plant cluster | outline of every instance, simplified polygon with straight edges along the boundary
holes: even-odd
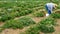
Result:
[[[51,33],[55,31],[54,26],[56,26],[56,21],[52,18],[47,18],[42,20],[40,21],[42,22],[40,22],[34,26],[31,27],[26,30],[24,34],[40,34],[40,32],[47,33]]]
[[[16,20],[12,20],[6,21],[6,23],[1,27],[6,28],[14,28],[12,29],[22,28],[26,26],[28,26],[36,23],[30,18],[28,17],[23,17],[21,18],[20,18]]]

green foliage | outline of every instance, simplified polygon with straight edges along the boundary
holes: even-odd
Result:
[[[56,21],[54,19],[49,17],[49,18],[44,19],[40,22],[39,23],[41,32],[47,33],[51,33],[55,31],[54,26],[56,25]]]
[[[33,14],[34,16],[39,17],[43,17],[44,16],[44,12],[42,11],[38,12],[37,12]]]
[[[55,19],[51,17],[47,17],[47,18],[42,20],[40,24],[42,24],[50,26],[50,25],[55,26],[56,24],[56,20]]]
[[[33,27],[29,29],[26,31],[26,34],[39,34],[39,31],[37,27]]]
[[[1,11],[0,15],[1,13],[0,17],[1,15],[0,21],[4,21],[3,22],[7,20],[14,19],[16,17],[23,16],[29,14],[33,12],[32,10],[28,10],[24,11],[19,11],[13,12],[15,11],[7,12],[2,13]]]
[[[3,26],[3,28],[14,28],[12,29],[22,28],[26,26],[28,26],[36,23],[30,18],[28,17],[23,17],[21,18],[20,18],[16,20],[12,20],[6,21],[6,22]]]
[[[42,25],[40,25],[41,32],[47,33],[51,33],[55,31],[54,27],[50,26]]]
[[[30,10],[30,8],[28,8],[30,4],[32,5],[30,2],[29,3],[22,3],[22,2],[18,2],[17,4],[16,2],[0,2],[1,5],[0,6],[1,7],[0,16],[1,16],[0,21],[6,21],[6,20],[9,20],[15,18],[15,17],[23,16],[29,14],[33,12],[33,10]],[[18,7],[18,5],[22,5]],[[9,4],[11,4],[10,6]],[[25,8],[24,6],[26,6]],[[20,3],[20,4],[19,4]],[[25,4],[26,4],[26,5]],[[8,10],[9,9],[9,10]],[[5,15],[6,14],[6,15]]]
[[[21,32],[24,34],[39,34],[40,31],[38,26],[36,25],[34,26],[32,26],[25,31],[25,33]]]
[[[56,24],[54,19],[50,17],[45,19],[44,19],[40,22],[33,26],[32,26],[26,30],[23,34],[40,34],[40,32],[47,33],[53,33],[55,31],[54,27]]]
[[[33,12],[32,10],[24,10],[26,11],[22,11],[18,14],[21,16],[23,16],[29,14]]]
[[[7,20],[13,19],[15,16],[12,14],[8,15],[10,14],[6,15],[8,14],[4,15],[2,15],[0,19],[0,21],[4,21],[3,22]]]
[[[13,28],[14,29],[19,28],[23,28],[23,24],[18,21],[14,20],[10,20],[6,22],[3,26],[3,28]]]
[[[52,15],[51,13],[51,17],[56,18],[60,18],[60,14],[58,13],[53,13]]]
[[[27,2],[27,0],[24,1],[24,0],[18,0],[22,2],[16,2],[13,0],[14,2],[0,2],[0,9],[2,10],[0,11],[0,16],[2,16],[2,18],[0,19],[0,21],[6,21],[6,20],[9,20],[15,18],[15,17],[23,16],[34,12],[36,10],[44,9],[44,6],[47,3],[47,1],[50,2],[50,0],[48,0],[46,1],[46,0],[28,0],[29,2]],[[43,17],[44,16],[44,13],[43,12],[40,12],[39,13],[38,12],[33,15],[37,17]],[[59,7],[60,6],[59,2],[57,4],[59,4],[57,8],[59,9],[60,7]],[[55,1],[53,0],[54,3],[56,3],[57,1]],[[6,15],[5,14],[7,14],[8,13],[8,16]],[[8,9],[11,9],[11,10],[8,10]],[[31,11],[30,9],[32,9]],[[40,7],[38,8],[38,7]],[[4,16],[3,15],[4,14]],[[7,0],[8,1],[8,0]],[[10,1],[10,0],[9,1]],[[12,0],[11,0],[12,1]],[[58,1],[59,1],[59,0]],[[40,1],[41,1],[41,2]],[[44,1],[44,2],[43,2]],[[34,11],[33,10],[34,10]]]
[[[32,24],[35,24],[35,22],[30,17],[23,17],[16,20],[13,20],[15,17],[24,16],[24,15],[30,14],[30,13],[33,13],[33,10],[35,11],[36,9],[37,11],[41,9],[44,9],[44,5],[48,2],[50,2],[50,0],[47,0],[47,1],[46,0],[28,0],[28,1],[30,1],[30,2],[27,2],[27,0],[25,0],[25,3],[24,0],[17,0],[21,2],[0,2],[0,8],[1,10],[0,10],[0,21],[3,21],[3,22],[6,21],[6,23],[3,25],[2,29],[0,29],[1,32],[3,30],[3,28],[13,28],[16,29],[16,28],[22,28],[26,26],[28,26]],[[56,25],[55,20],[51,18],[47,18],[47,19],[45,19],[40,22],[35,26],[30,28],[30,29],[27,30],[27,34],[39,34],[39,31],[41,31],[46,33],[48,33],[48,32],[50,33],[56,31],[54,30],[54,27]],[[44,13],[43,12],[38,12],[33,15],[37,17],[43,17],[44,16]],[[56,13],[56,14],[55,13],[51,14],[51,15],[53,18],[60,18],[60,14],[58,14]],[[55,0],[51,1],[53,2],[59,4],[57,8],[58,10],[60,8],[60,5],[59,2],[57,2],[57,0],[55,1]],[[13,9],[9,11],[8,9]],[[32,9],[32,10],[29,10],[29,9]],[[9,20],[9,21],[6,21],[6,20]],[[39,9],[38,7],[40,7]],[[43,2],[43,1],[45,1]],[[37,25],[39,25],[37,26]],[[10,0],[9,0],[10,1]],[[12,1],[12,0],[11,1]],[[13,0],[14,1],[14,0]],[[59,0],[58,0],[59,1]],[[41,1],[41,2],[40,2]]]
[[[18,20],[19,21],[22,23],[23,23],[24,26],[29,26],[27,25],[35,24],[35,23],[31,18],[26,16],[27,17],[23,17]]]

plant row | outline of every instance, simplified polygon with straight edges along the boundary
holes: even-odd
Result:
[[[55,32],[55,29],[54,28],[56,25],[57,24],[54,18],[49,18],[51,17],[41,20],[38,24],[37,24],[33,26],[32,26],[29,28],[23,33],[20,34],[40,34],[40,32],[47,33],[51,33]]]
[[[31,18],[26,16],[27,17],[18,18],[20,19],[15,20],[11,19],[13,20],[6,21],[6,23],[2,26],[0,27],[0,31],[3,31],[1,30],[10,28],[15,29],[22,29],[27,26],[35,24],[35,23]]]

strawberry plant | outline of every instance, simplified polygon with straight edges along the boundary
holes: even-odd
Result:
[[[26,33],[27,34],[39,34],[40,30],[39,32],[39,27],[38,29],[35,25],[35,27],[30,27],[29,29],[25,31]]]
[[[2,17],[1,15],[0,21],[4,21],[3,22],[6,20],[8,20],[8,19],[7,15],[3,15]]]
[[[32,26],[29,28],[24,32],[20,33],[21,34],[40,34],[39,31],[40,33],[40,29],[38,25],[34,25],[36,26]]]
[[[4,21],[12,19],[16,17],[23,16],[29,14],[33,12],[32,10],[26,10],[26,11],[14,12],[8,12],[0,13],[2,18],[0,18],[0,21]]]
[[[40,31],[46,33],[51,33],[55,31],[54,26],[56,25],[56,21],[52,18],[48,17],[50,18],[43,19],[40,23],[39,21],[40,29]]]
[[[33,12],[32,10],[27,10],[19,12],[20,17],[21,16],[29,14]]]
[[[39,12],[37,12],[33,14],[34,16],[39,17],[44,17],[44,13],[41,11]]]
[[[19,21],[13,20],[8,20],[10,21],[6,21],[6,23],[1,27],[6,28],[11,28],[15,29],[19,28],[23,28],[22,22],[21,24]]]
[[[26,16],[27,17],[23,17],[17,20],[20,21],[22,23],[23,23],[24,26],[28,26],[32,24],[36,24],[35,23],[31,18]]]
[[[47,18],[42,20],[40,24],[48,25],[46,24],[51,25],[53,26],[56,25],[56,20],[54,18],[50,17]],[[45,23],[44,24],[44,22],[45,22]]]
[[[51,33],[55,32],[55,31],[54,27],[50,26],[40,25],[40,29],[42,29],[40,31],[44,33]]]
[[[3,15],[1,16],[0,21],[4,21],[3,22],[7,20],[9,20],[15,18],[14,14],[9,14],[11,15],[8,14]]]
[[[49,18],[51,17],[41,20],[42,21],[36,24],[37,25],[32,26],[26,30],[23,34],[41,34],[39,32],[47,33],[51,33],[55,31],[54,26],[57,24],[54,22],[57,22],[53,19],[55,18]]]
[[[12,29],[22,28],[26,26],[28,26],[36,23],[30,18],[28,17],[23,17],[21,18],[20,18],[16,20],[12,20],[12,19],[8,21],[6,21],[6,23],[1,27],[6,28],[14,28]]]
[[[51,13],[51,17],[56,18],[60,18],[60,14],[58,13],[53,13],[52,15]]]

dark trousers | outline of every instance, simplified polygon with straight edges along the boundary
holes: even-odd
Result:
[[[51,10],[49,10],[47,5],[45,6],[47,11],[48,11],[48,14],[51,14]]]

